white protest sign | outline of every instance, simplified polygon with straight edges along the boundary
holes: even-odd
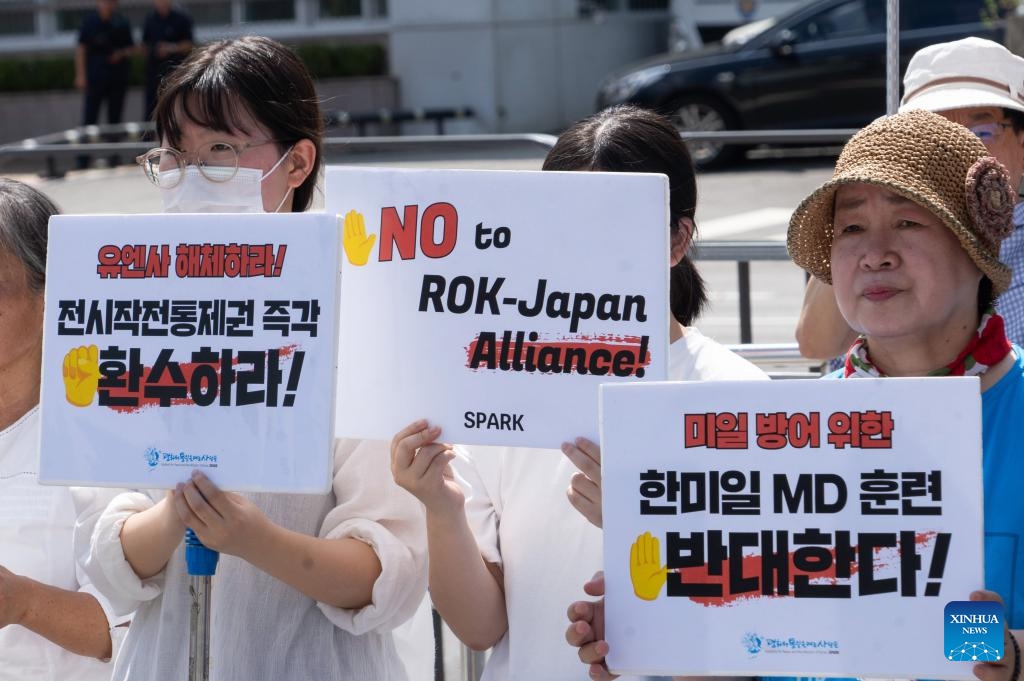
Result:
[[[339,236],[335,217],[321,214],[223,215],[57,216],[50,220],[45,305],[40,482],[167,489],[187,479],[192,469],[200,469],[222,488],[236,491],[323,492],[330,487],[337,328],[337,283]]]
[[[667,372],[668,289],[668,232],[667,179],[661,175],[633,174],[357,169],[327,168],[325,209],[344,218],[341,300],[344,321],[339,344],[338,435],[389,439],[406,424],[423,417],[443,427],[442,439],[457,443],[552,447],[571,437],[597,435],[597,388],[603,382],[665,379]]]
[[[601,393],[606,611],[609,668],[620,673],[877,677],[972,679],[971,663],[947,661],[944,655],[944,608],[948,601],[963,601],[983,584],[980,394],[977,378],[889,379],[807,381],[675,383],[603,387]]]

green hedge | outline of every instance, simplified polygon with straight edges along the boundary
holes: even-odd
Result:
[[[296,51],[307,66],[315,79],[330,78],[386,75],[388,71],[387,56],[384,46],[373,44],[335,46],[319,44],[308,44],[297,46]]]
[[[379,45],[330,45],[308,44],[295,48],[315,79],[383,75],[387,73],[386,49]],[[72,56],[52,56],[27,58],[0,58],[0,92],[21,92],[74,89],[74,61]],[[132,58],[131,71],[131,85],[140,85],[144,84],[144,60],[140,57]]]

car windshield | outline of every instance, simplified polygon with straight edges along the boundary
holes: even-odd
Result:
[[[821,0],[810,0],[778,18],[773,25],[776,30],[789,31],[793,38],[800,41],[808,41],[855,36],[886,31],[886,0],[847,0],[843,2],[828,3]],[[900,9],[900,30],[980,23],[991,10],[986,0],[945,0],[941,2],[904,2]],[[757,38],[760,47],[773,36],[772,26],[765,26],[757,33],[744,35],[743,40],[732,45],[745,45]],[[1001,17],[1006,9],[997,9]]]
[[[721,42],[725,46],[738,46],[746,43],[770,28],[776,24],[777,20],[773,17],[771,17],[747,23],[731,30],[724,35]]]
[[[812,7],[820,6],[823,4],[821,0],[807,0],[789,11],[774,19],[770,26],[766,26],[755,34],[747,37],[747,40],[738,44],[743,45],[753,41],[756,38],[760,39],[772,33],[771,28],[794,28],[794,24],[798,23],[798,19],[808,19],[817,15],[818,13],[813,12],[808,15],[807,10]],[[876,0],[872,0],[872,5],[879,4]],[[833,10],[838,9],[833,7]]]

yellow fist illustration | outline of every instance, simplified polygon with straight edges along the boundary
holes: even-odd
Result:
[[[366,235],[364,216],[354,210],[350,210],[344,217],[343,246],[348,260],[352,265],[361,266],[366,265],[376,239],[376,234]]]
[[[631,545],[630,564],[630,575],[636,597],[645,600],[655,600],[658,596],[667,579],[667,567],[661,565],[660,558],[660,545],[659,540],[648,532],[638,535],[637,540]]]
[[[66,355],[63,362],[63,376],[66,398],[68,402],[75,406],[84,407],[91,405],[96,395],[100,374],[98,366],[98,347],[94,345],[72,348]]]

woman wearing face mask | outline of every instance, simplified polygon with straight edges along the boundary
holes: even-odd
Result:
[[[186,526],[193,529],[205,545],[222,553],[212,593],[211,677],[218,681],[264,679],[405,679],[405,672],[396,656],[390,630],[412,615],[425,589],[425,541],[419,504],[391,482],[386,442],[336,441],[332,492],[324,495],[231,494],[220,490],[199,472],[172,491],[152,490],[120,494],[100,512],[86,570],[119,610],[136,612],[114,670],[114,679],[182,679],[187,675],[189,589],[182,542]],[[193,53],[164,83],[154,114],[162,146],[138,158],[148,178],[161,189],[167,210],[183,212],[305,211],[310,203],[321,158],[322,119],[310,75],[291,51],[270,39],[251,37],[214,43]]]
[[[196,52],[164,80],[153,116],[161,145],[136,158],[148,179],[161,190],[165,212],[188,213],[229,212],[301,212],[309,209],[322,160],[323,121],[315,89],[307,69],[292,52],[270,39],[250,37],[212,44]]]

